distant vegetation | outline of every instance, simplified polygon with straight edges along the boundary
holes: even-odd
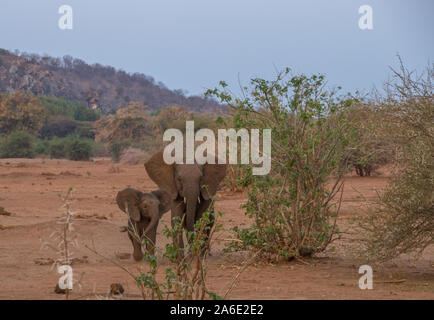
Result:
[[[67,56],[60,58],[23,53],[13,53],[0,48],[0,92],[6,92],[11,93],[16,90],[24,91],[29,90],[34,95],[40,95],[58,97],[63,97],[69,101],[76,101],[75,107],[82,111],[78,105],[95,103],[103,113],[109,113],[127,105],[132,101],[137,101],[146,105],[152,110],[156,111],[170,105],[186,106],[190,111],[222,113],[226,108],[213,100],[198,96],[187,97],[182,90],[170,90],[160,82],[156,83],[152,77],[139,73],[130,74],[122,70],[118,70],[110,66],[103,66],[99,64],[89,65],[82,60]],[[88,117],[79,113],[74,116],[75,120],[86,120],[80,117]],[[46,98],[45,104],[50,104],[50,98]],[[66,113],[72,110],[65,110]]]
[[[186,107],[169,106],[157,111],[153,111],[147,106],[140,102],[130,101],[126,107],[118,109],[114,114],[102,115],[100,111],[91,109],[84,104],[61,97],[44,96],[35,96],[29,91],[16,91],[12,94],[0,94],[0,140],[1,150],[0,157],[6,158],[21,157],[33,157],[37,155],[46,155],[52,158],[65,158],[73,160],[87,160],[93,156],[111,156],[114,161],[119,161],[124,151],[130,147],[142,150],[149,150],[160,147],[164,130],[172,127],[185,130],[185,120],[196,120],[196,129],[205,128],[214,128],[216,115],[212,113],[198,113],[191,111]]]
[[[35,155],[34,137],[30,133],[23,131],[16,131],[7,136],[3,141],[0,146],[0,158],[33,158]]]
[[[0,134],[7,134],[13,131],[26,131],[34,134],[39,132],[43,126],[46,115],[46,111],[38,98],[33,96],[28,92],[24,92],[16,91],[13,95],[5,94],[0,95]]]
[[[44,107],[49,115],[55,116],[58,115],[63,115],[78,121],[95,121],[99,119],[101,115],[101,111],[89,109],[86,104],[68,100],[63,97],[58,98],[50,96],[46,96],[42,95],[44,96],[40,96],[41,103]]]
[[[12,53],[6,50],[0,49],[0,144],[4,144],[1,157],[32,157],[38,154],[49,155],[54,158],[67,158],[75,160],[85,160],[94,155],[111,155],[115,161],[119,160],[126,146],[146,150],[152,149],[159,142],[165,129],[175,127],[183,130],[186,120],[196,120],[196,128],[205,127],[212,127],[217,114],[222,114],[228,110],[213,99],[195,96],[187,98],[181,90],[170,91],[161,83],[155,83],[153,78],[138,73],[130,74],[112,67],[96,64],[90,65],[81,60],[67,56],[60,58],[23,53]],[[15,147],[9,142],[19,138],[23,141],[25,132],[30,137],[25,148],[23,143],[16,143]]]

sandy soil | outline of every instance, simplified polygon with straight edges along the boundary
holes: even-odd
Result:
[[[128,274],[112,263],[91,252],[85,245],[94,248],[105,257],[117,261],[136,274],[145,268],[145,264],[133,262],[132,258],[120,260],[116,256],[133,251],[126,233],[119,233],[119,227],[126,224],[126,216],[118,209],[114,199],[118,190],[130,186],[147,192],[156,189],[155,184],[148,178],[142,165],[116,165],[121,172],[114,172],[110,159],[95,159],[91,162],[74,162],[65,160],[35,159],[1,159],[0,164],[0,206],[12,215],[0,215],[0,299],[65,299],[53,292],[59,276],[50,263],[58,257],[55,250],[42,246],[43,241],[56,245],[49,236],[57,229],[56,218],[60,215],[62,203],[57,194],[67,192],[69,187],[74,187],[72,210],[78,213],[73,223],[79,247],[73,249],[75,260],[73,266],[75,279],[81,279],[81,289],[76,285],[71,295],[72,299],[105,298],[112,283],[121,283],[125,289],[125,297],[129,299],[140,299],[140,294],[133,280]],[[288,262],[275,265],[267,264],[253,264],[242,273],[236,286],[229,295],[229,299],[434,299],[434,248],[428,248],[420,259],[416,261],[406,258],[397,259],[384,265],[374,265],[374,290],[360,290],[358,286],[358,267],[366,262],[355,257],[344,234],[344,238],[335,244],[335,251],[304,262]],[[387,174],[365,178],[346,176],[344,199],[339,225],[345,226],[352,217],[362,213],[367,200],[374,199],[376,192],[387,184]],[[241,267],[246,255],[242,253],[223,253],[224,241],[217,241],[213,248],[209,263],[209,273],[208,284],[211,289],[223,295]],[[248,222],[240,206],[246,199],[245,194],[224,192],[219,192],[216,209],[226,213],[220,220],[228,230],[232,226]],[[164,224],[168,224],[171,213],[167,213],[159,227],[158,245],[164,246],[164,237],[161,233]],[[163,270],[170,264],[162,258],[160,269]]]

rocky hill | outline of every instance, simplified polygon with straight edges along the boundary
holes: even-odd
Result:
[[[111,67],[98,64],[89,65],[82,60],[67,56],[60,58],[23,53],[19,55],[0,48],[0,92],[13,92],[17,90],[29,90],[36,95],[45,95],[59,97],[63,96],[67,99],[86,103],[92,108],[98,108],[104,113],[108,113],[128,105],[130,101],[137,101],[149,106],[153,110],[158,110],[169,105],[187,106],[191,111],[221,113],[226,109],[213,100],[198,96],[185,96],[181,90],[169,90],[161,82],[157,83],[153,78],[140,73],[131,74]]]

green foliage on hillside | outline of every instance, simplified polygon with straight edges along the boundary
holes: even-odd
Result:
[[[93,126],[92,122],[77,121],[63,115],[55,115],[53,116],[49,116],[41,130],[40,135],[42,138],[63,137],[71,134],[75,134],[81,137],[93,139],[95,135]]]
[[[42,106],[47,110],[48,115],[63,115],[78,121],[95,121],[99,119],[101,115],[100,111],[96,110],[89,109],[85,104],[74,101],[68,100],[63,97],[58,98],[56,97],[42,95],[40,98]]]

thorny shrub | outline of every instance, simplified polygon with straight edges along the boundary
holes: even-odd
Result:
[[[397,157],[399,166],[398,171],[392,178],[388,186],[380,192],[377,204],[360,224],[361,230],[365,236],[362,240],[366,254],[371,258],[384,261],[406,253],[422,253],[425,248],[434,243],[434,121],[433,80],[434,70],[433,65],[429,66],[423,76],[419,76],[407,70],[400,59],[401,67],[399,71],[394,71],[394,78],[391,83],[387,83],[387,96],[379,105],[387,116],[383,119],[387,126],[384,135],[395,144],[398,151]]]

